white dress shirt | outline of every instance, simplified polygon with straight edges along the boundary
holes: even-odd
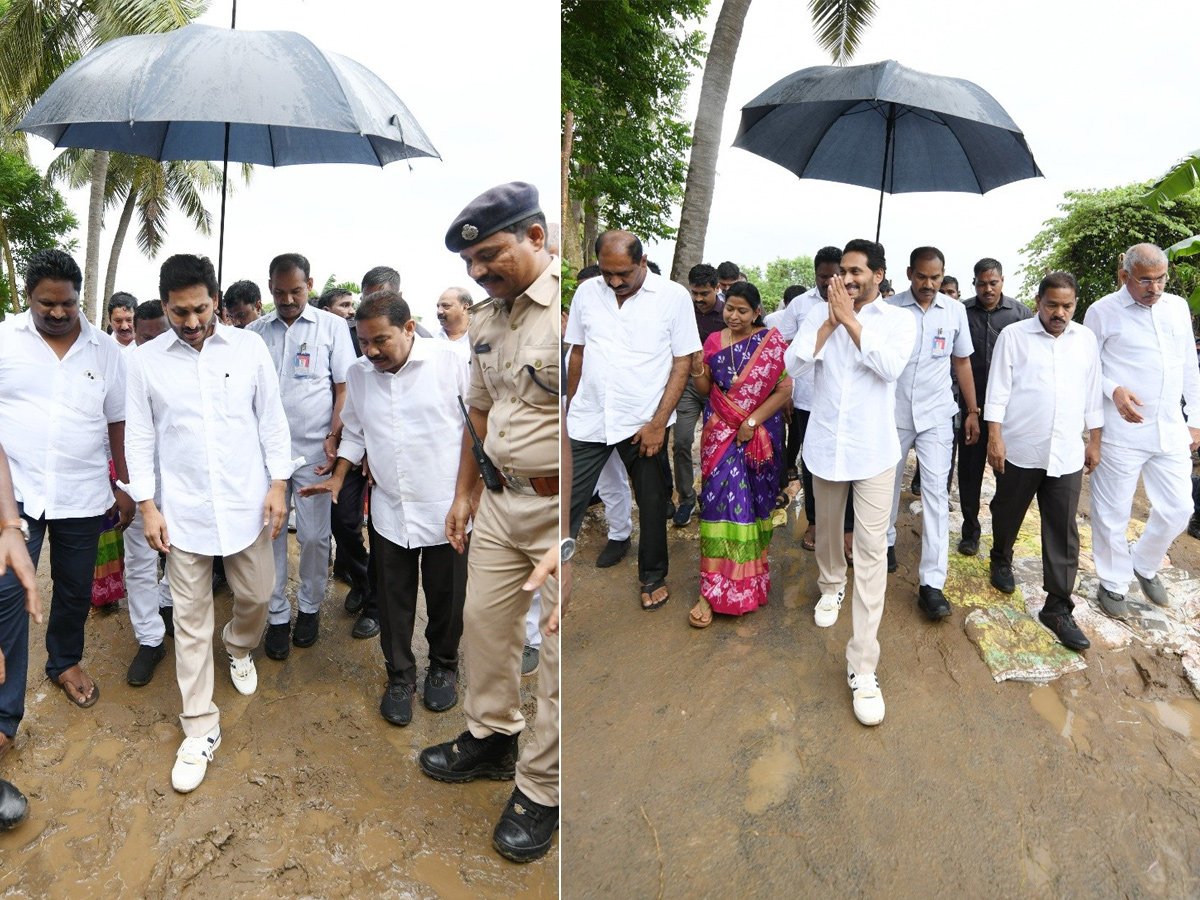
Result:
[[[916,318],[917,337],[908,363],[896,383],[896,419],[898,427],[923,432],[952,419],[959,409],[952,392],[951,357],[969,358],[973,351],[966,311],[961,303],[938,292],[927,310],[923,310],[910,289],[886,299],[889,304],[908,311]]]
[[[1153,452],[1173,451],[1189,447],[1191,440],[1179,400],[1186,400],[1188,417],[1195,428],[1200,422],[1200,376],[1189,308],[1184,298],[1165,293],[1149,308],[1137,302],[1124,287],[1090,305],[1083,323],[1095,333],[1099,346],[1105,414],[1102,441],[1116,445]],[[1121,418],[1112,399],[1116,387],[1124,387],[1143,403],[1138,409],[1144,421],[1136,424]]]
[[[160,459],[162,508],[172,545],[200,556],[230,556],[251,545],[263,529],[263,507],[270,480],[288,480],[296,466],[289,456],[291,442],[275,369],[265,345],[257,334],[218,323],[199,353],[169,331],[144,344],[129,357],[126,438],[131,497],[138,503],[156,496],[155,459]]]
[[[910,358],[917,327],[912,315],[877,298],[856,313],[861,326],[860,345],[856,346],[844,327],[837,327],[819,351],[814,353],[818,331],[828,317],[828,304],[822,301],[812,308],[784,357],[789,373],[795,378],[815,369],[813,405],[805,436],[803,455],[808,471],[828,481],[855,481],[873,477],[899,462],[900,448],[895,419],[895,383]]]
[[[662,399],[674,359],[702,350],[690,293],[680,285],[649,271],[639,292],[618,305],[615,295],[602,278],[593,278],[580,285],[572,301],[564,342],[584,349],[582,374],[568,413],[568,427],[571,439],[613,445],[631,436],[652,419]],[[676,415],[672,409],[666,424],[673,424]]]
[[[787,307],[779,310],[764,319],[764,323],[779,330],[782,336],[790,342],[794,340],[802,323],[814,306],[823,302],[818,287],[814,287],[803,294],[793,298]],[[815,369],[810,368],[803,376],[793,378],[792,401],[797,409],[812,410]]]
[[[450,338],[444,327],[440,327],[436,335],[437,339],[445,340],[464,345],[469,351],[470,343],[469,332],[465,331],[457,338]]]
[[[343,412],[344,427],[338,455],[357,465],[367,453],[375,486],[371,496],[372,525],[380,535],[398,546],[409,548],[446,544],[445,521],[455,495],[464,420],[457,399],[465,394],[468,381],[469,352],[460,342],[415,337],[409,357],[396,374],[379,371],[363,356],[347,372],[347,397]]]
[[[1007,461],[1021,468],[1042,469],[1052,478],[1080,471],[1085,463],[1085,445],[1080,436],[1084,429],[1100,428],[1105,422],[1101,392],[1100,363],[1095,335],[1075,322],[1069,322],[1063,334],[1056,338],[1047,332],[1038,316],[1005,327],[996,341],[990,366],[984,420],[1001,423]]]
[[[266,344],[277,374],[280,392],[291,435],[291,456],[303,458],[305,465],[325,462],[324,441],[332,426],[334,398],[332,385],[345,383],[347,369],[356,359],[344,317],[317,308],[309,303],[289,327],[275,311],[249,324],[246,329],[260,335]]]
[[[28,310],[0,321],[0,440],[9,459],[15,496],[29,518],[65,519],[101,515],[114,503],[109,477],[107,444],[109,424],[124,421],[126,364],[119,344],[80,316],[81,332],[61,360],[37,330]]]

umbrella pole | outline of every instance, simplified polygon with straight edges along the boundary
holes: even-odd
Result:
[[[227,121],[225,125],[222,176],[222,189],[219,234],[218,273],[218,311],[223,311],[224,307],[223,298],[223,253],[227,188],[227,177],[229,149],[230,125]]]
[[[877,220],[877,228],[875,240],[878,244],[880,236],[884,195],[887,181],[889,152],[893,150],[895,117],[895,103],[889,103],[886,123],[885,146],[881,178],[880,196]]]

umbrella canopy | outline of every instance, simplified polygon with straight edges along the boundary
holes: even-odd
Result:
[[[300,34],[281,31],[242,31],[192,24],[165,34],[139,35],[108,41],[78,61],[51,85],[19,124],[18,129],[46,138],[57,146],[116,151],[163,160],[226,160],[274,166],[314,163],[357,163],[380,165],[412,157],[438,157],[437,151],[401,100],[379,77],[351,59],[321,50]]]
[[[917,72],[892,60],[854,67],[821,66],[804,69],[781,79],[744,106],[735,145],[787,168],[798,176],[880,189],[880,222],[883,193],[938,191],[984,193],[1013,181],[1042,176],[1018,126],[988,92],[969,81]]]

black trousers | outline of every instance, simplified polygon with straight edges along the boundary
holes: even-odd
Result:
[[[669,566],[667,536],[667,504],[670,492],[670,482],[663,474],[667,451],[667,439],[656,456],[647,457],[639,455],[639,447],[627,438],[614,445],[571,439],[573,478],[571,498],[570,534],[577,536],[602,469],[615,448],[628,472],[634,497],[638,505],[640,534],[638,567],[640,584],[648,585],[667,578]]]
[[[344,567],[352,586],[363,592],[365,599],[361,614],[378,619],[377,604],[374,587],[373,560],[363,539],[363,508],[368,489],[366,476],[362,474],[361,466],[352,466],[345,477],[337,502],[331,506],[331,530],[337,548],[335,563]]]
[[[809,524],[815,526],[816,522],[816,512],[812,477],[801,455],[801,476],[804,494],[804,501],[806,518]],[[848,489],[843,531],[850,534],[854,529],[853,494],[853,485]],[[796,418],[793,423],[798,423],[799,441],[803,443],[810,415],[810,410],[795,410]]]
[[[404,549],[371,529],[372,556],[375,562],[381,646],[390,683],[399,682],[416,685],[416,666],[412,645],[419,581],[425,594],[428,620],[425,633],[429,648],[429,664],[456,671],[458,667],[458,650],[463,630],[463,616],[467,571],[467,553],[458,554],[449,544]]]
[[[784,490],[789,482],[788,471],[796,467],[803,436],[807,423],[808,411],[793,409],[790,419],[785,417],[786,429],[786,439],[784,464],[781,468],[780,475],[780,489]],[[803,415],[803,423],[800,422]]]
[[[1033,498],[1037,497],[1040,512],[1042,556],[1044,578],[1043,587],[1047,594],[1046,610],[1069,612],[1075,607],[1070,597],[1075,585],[1078,569],[1079,539],[1076,515],[1082,484],[1082,470],[1058,477],[1048,476],[1045,470],[1022,468],[1006,461],[1004,474],[996,474],[997,490],[990,504],[992,514],[993,542],[991,562],[1011,566],[1013,547],[1023,520]]]
[[[987,460],[988,424],[980,418],[979,423],[979,438],[974,445],[966,445],[964,428],[960,425],[956,437],[956,443],[958,451],[958,471],[960,504],[963,516],[962,537],[976,542],[980,540],[981,532],[979,522],[980,499],[982,482]]]

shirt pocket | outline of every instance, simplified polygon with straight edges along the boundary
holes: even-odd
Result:
[[[516,363],[518,370],[515,378],[517,395],[523,402],[538,408],[557,408],[559,403],[560,342],[523,345],[517,352]]]
[[[222,381],[222,414],[228,419],[239,419],[251,412],[255,393],[255,381],[251,373],[245,372],[229,372],[224,375]]]
[[[63,396],[66,406],[88,419],[102,418],[106,391],[104,379],[92,374],[70,374],[67,378]]]

